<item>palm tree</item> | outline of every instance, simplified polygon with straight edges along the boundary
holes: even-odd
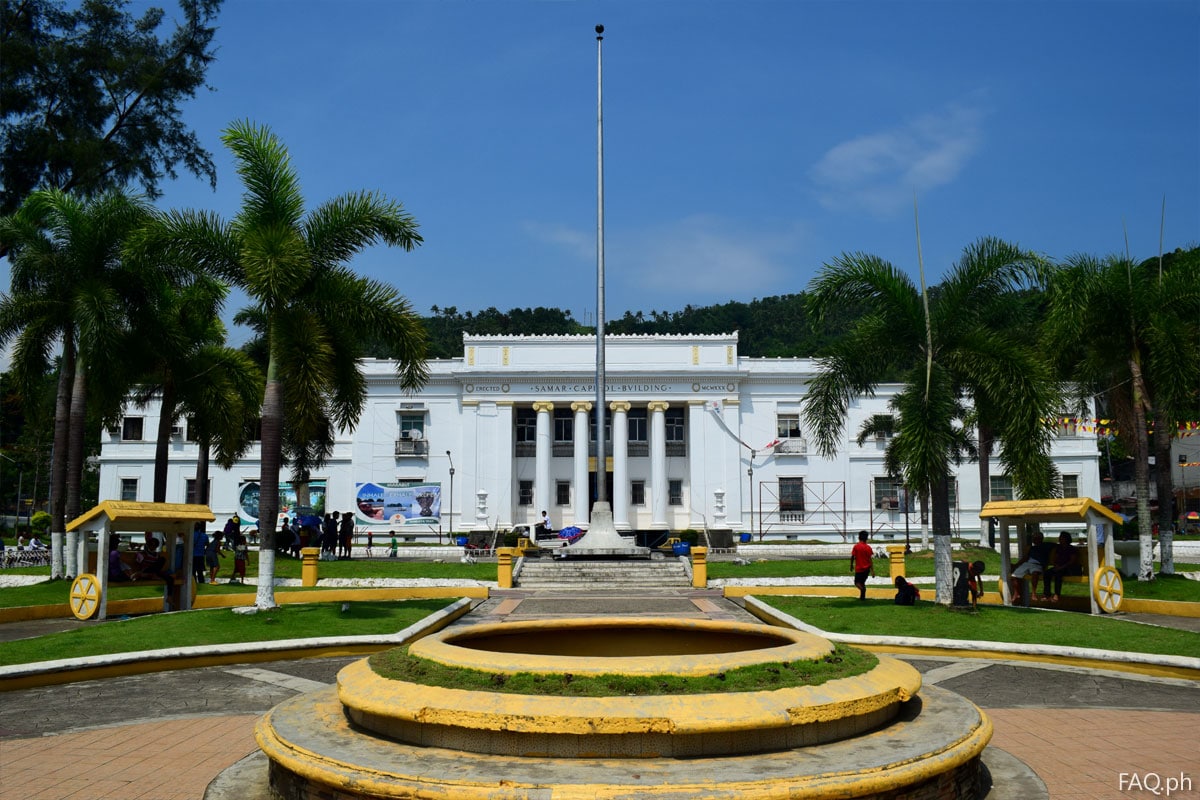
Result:
[[[1049,307],[1045,329],[1045,349],[1055,355],[1059,368],[1074,380],[1081,397],[1104,395],[1108,404],[1108,415],[1118,421],[1121,439],[1134,453],[1140,559],[1138,580],[1153,580],[1153,546],[1150,511],[1148,418],[1158,417],[1159,428],[1173,421],[1169,412],[1182,407],[1182,402],[1196,386],[1200,368],[1196,347],[1196,321],[1188,318],[1200,304],[1200,268],[1195,260],[1184,260],[1160,276],[1151,261],[1139,266],[1126,257],[1110,256],[1104,259],[1078,254],[1053,273],[1048,290]]]
[[[425,336],[418,317],[393,287],[356,276],[343,264],[364,247],[379,242],[409,250],[422,243],[414,220],[398,203],[373,193],[350,193],[326,202],[305,215],[298,179],[283,144],[266,128],[243,121],[235,123],[223,133],[223,141],[233,154],[245,189],[241,210],[230,223],[203,212],[170,213],[164,221],[164,235],[151,236],[146,245],[162,247],[243,289],[267,321],[270,352],[261,412],[260,573],[256,604],[261,609],[275,606],[273,586],[276,520],[285,426],[300,441],[318,440],[329,423],[344,429],[356,425],[366,400],[365,378],[358,360],[362,355],[362,332],[368,331],[391,347],[401,386],[409,391],[422,385],[427,377]]]
[[[105,370],[91,370],[91,365],[113,357],[132,310],[139,305],[148,276],[128,267],[122,258],[122,242],[148,217],[149,209],[142,200],[115,191],[84,201],[56,189],[34,191],[13,215],[0,220],[0,247],[9,248],[12,267],[11,293],[0,299],[0,347],[15,339],[14,370],[27,387],[47,370],[54,347],[61,346],[51,480],[52,576],[70,576],[76,573],[75,548],[67,541],[65,570],[61,555],[66,521],[80,514],[80,493],[89,377],[99,377],[105,387],[101,405],[112,403]]]
[[[1055,394],[1045,369],[1032,349],[993,324],[1016,299],[1019,288],[1037,279],[1037,261],[1019,248],[987,237],[970,246],[938,287],[926,294],[892,264],[868,254],[847,254],[826,265],[810,287],[809,310],[816,324],[848,306],[866,309],[818,361],[818,374],[811,384],[802,412],[821,454],[832,457],[841,441],[852,399],[873,394],[881,381],[898,379],[903,386],[891,403],[897,434],[889,450],[890,468],[901,473],[906,485],[930,493],[938,602],[949,603],[951,586],[949,490],[950,466],[973,454],[973,444],[967,433],[968,401],[982,401],[996,416],[993,423],[1001,438],[1000,459],[1017,486],[1033,491],[1050,487],[1049,431],[1043,420],[1053,412]]]
[[[198,275],[186,286],[170,288],[143,309],[131,329],[127,350],[132,354],[128,361],[136,370],[127,383],[139,386],[134,401],[143,406],[156,396],[160,399],[153,490],[154,502],[167,501],[168,454],[172,429],[181,416],[189,417],[188,432],[198,443],[200,453],[197,478],[198,502],[207,503],[207,464],[213,442],[219,445],[218,462],[230,463],[248,448],[247,423],[256,419],[262,394],[262,373],[242,351],[225,346],[226,332],[218,314],[229,289],[211,276]]]

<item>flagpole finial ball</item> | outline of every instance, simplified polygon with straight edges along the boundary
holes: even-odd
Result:
[[[604,26],[602,25],[596,25],[595,30],[597,34],[603,34],[604,32]]]

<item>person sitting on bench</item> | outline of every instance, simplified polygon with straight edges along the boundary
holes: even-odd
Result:
[[[173,575],[167,568],[166,559],[159,553],[157,540],[148,538],[144,546],[143,552],[139,554],[139,563],[137,572],[131,577],[135,579],[156,579],[163,580],[169,589],[173,589],[174,583]]]
[[[117,582],[127,582],[132,580],[128,566],[124,562],[121,557],[119,549],[119,542],[115,536],[110,543],[109,562],[109,580]]]
[[[1077,576],[1082,575],[1078,550],[1072,545],[1070,532],[1062,531],[1059,536],[1059,542],[1052,555],[1049,564],[1043,574],[1043,595],[1052,602],[1059,602],[1064,576]],[[1053,590],[1051,594],[1051,583],[1053,578]]]
[[[1021,587],[1024,577],[1031,576],[1033,600],[1041,600],[1041,596],[1037,594],[1037,581],[1049,560],[1049,555],[1052,545],[1046,543],[1040,530],[1034,530],[1032,537],[1032,543],[1024,557],[1017,562],[1011,574],[1010,583],[1011,595],[1014,601],[1024,596]]]

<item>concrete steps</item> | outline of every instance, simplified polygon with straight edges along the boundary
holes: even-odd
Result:
[[[515,580],[516,587],[528,589],[552,589],[585,591],[608,590],[624,588],[635,589],[658,588],[685,588],[690,586],[690,576],[684,564],[677,557],[658,560],[594,560],[538,558],[525,560]]]

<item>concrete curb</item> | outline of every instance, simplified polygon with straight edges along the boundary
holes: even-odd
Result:
[[[831,641],[862,646],[904,649],[929,649],[957,651],[967,655],[973,652],[1003,653],[1018,657],[1057,659],[1159,668],[1186,673],[1193,673],[1196,679],[1200,679],[1200,658],[1154,654],[1112,651],[1090,648],[1066,647],[1035,644],[990,642],[966,640],[832,633],[824,631],[777,609],[752,596],[745,596],[746,609],[762,619],[778,624],[782,624],[824,637]]]
[[[426,617],[401,631],[391,634],[280,640],[267,642],[252,642],[185,647],[120,653],[6,666],[0,667],[0,688],[28,688],[29,683],[20,679],[56,675],[55,683],[63,682],[60,676],[64,673],[110,671],[115,667],[151,661],[167,661],[176,662],[193,660],[206,661],[257,654],[291,653],[300,650],[399,646],[443,627],[467,613],[476,601],[472,598],[461,598],[445,608]]]

